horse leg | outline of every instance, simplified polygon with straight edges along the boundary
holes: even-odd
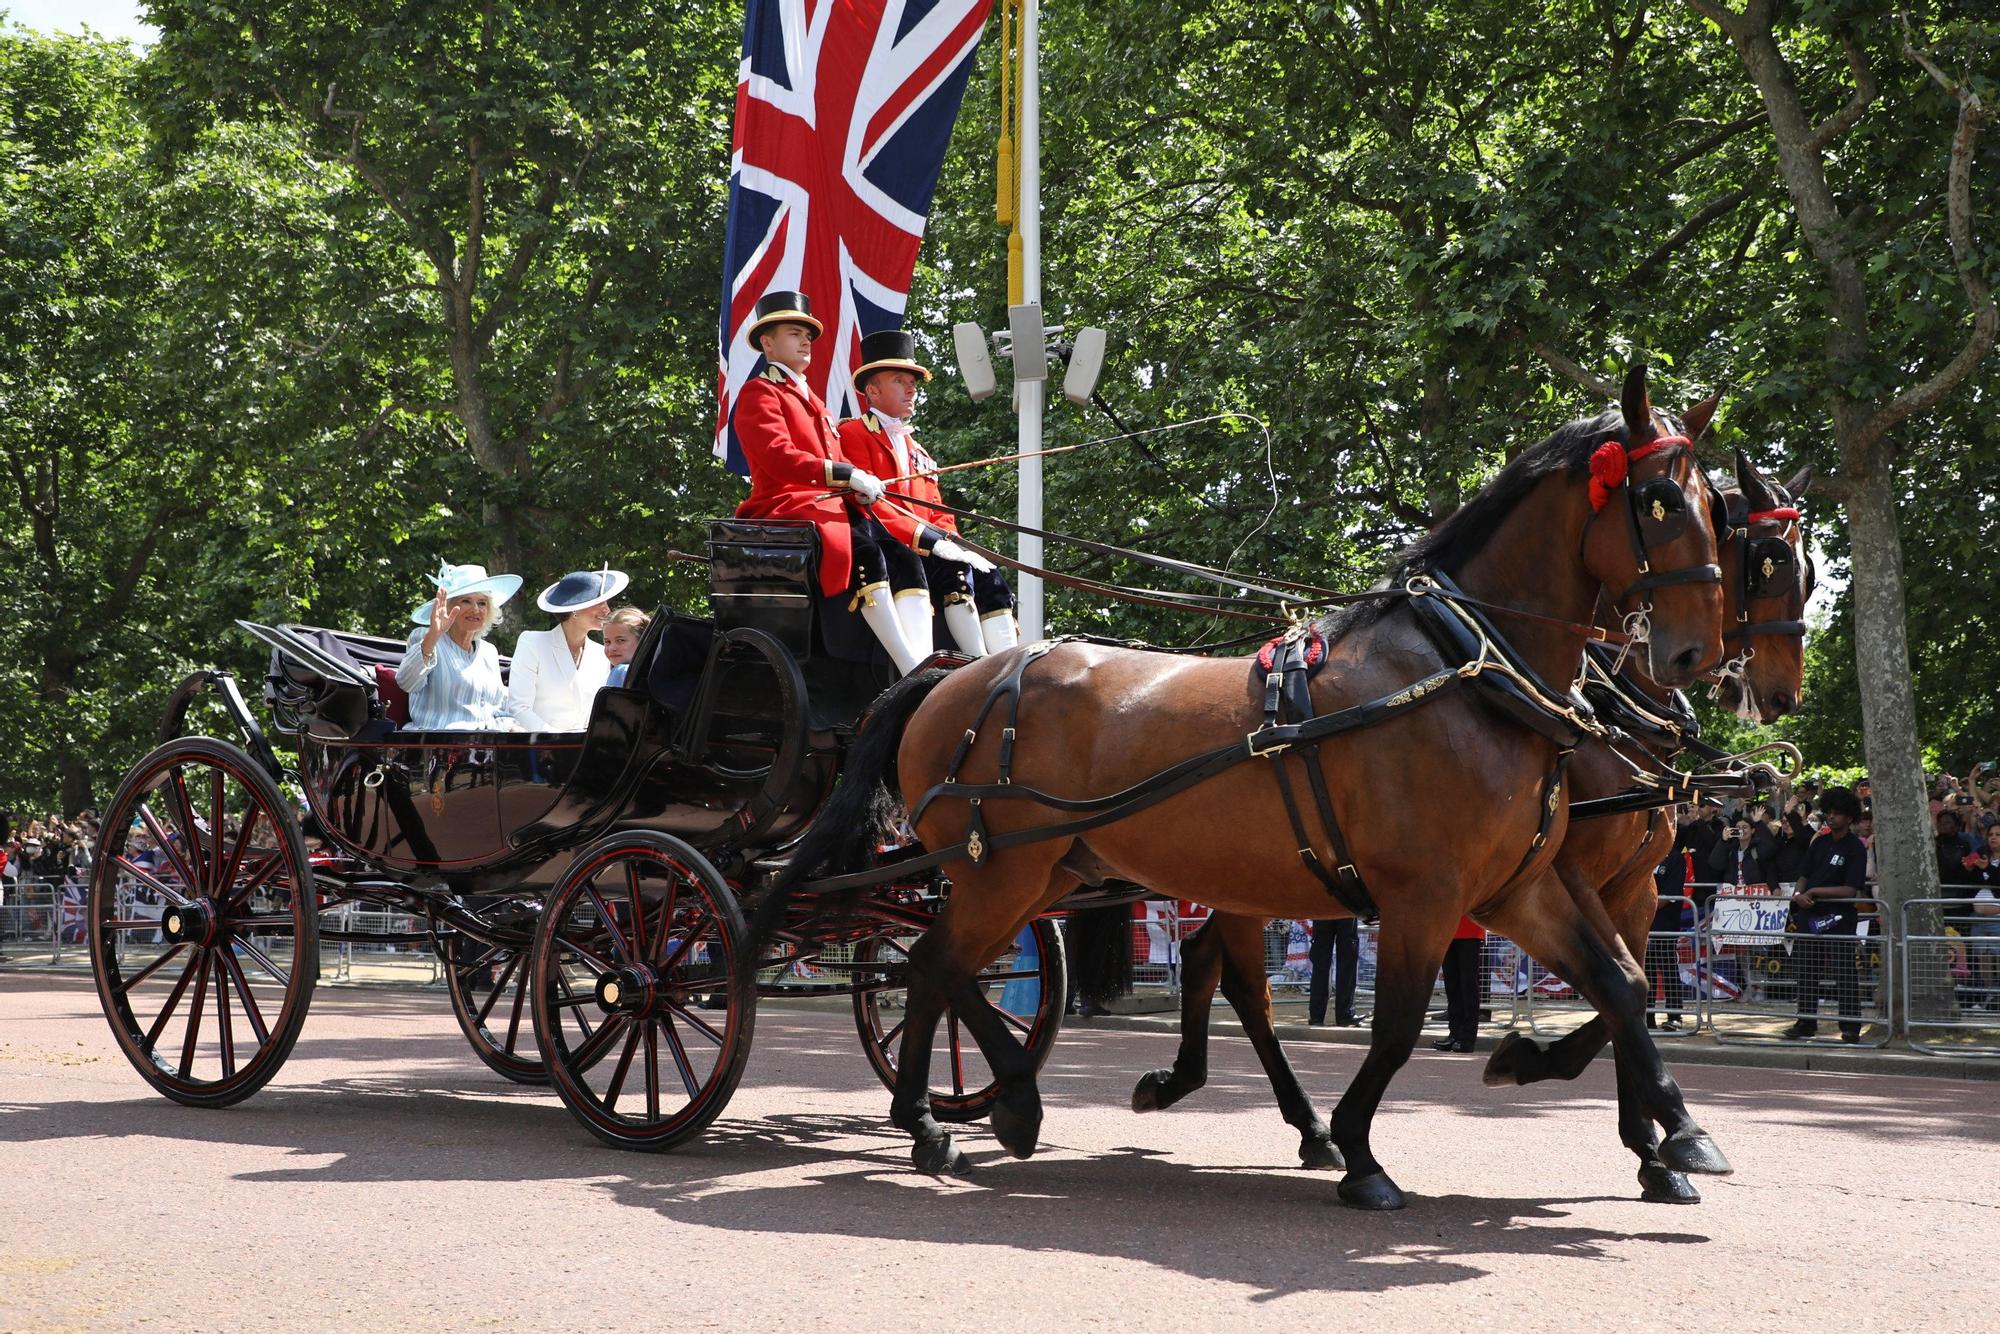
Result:
[[[1393,1074],[1406,1062],[1416,1043],[1456,917],[1433,922],[1385,920],[1378,941],[1376,997],[1370,1051],[1332,1114],[1332,1136],[1348,1167],[1337,1191],[1341,1200],[1353,1207],[1375,1210],[1402,1209],[1405,1197],[1372,1154],[1370,1136],[1371,1123]]]
[[[1339,1170],[1346,1165],[1326,1123],[1317,1112],[1285,1054],[1274,1030],[1270,988],[1264,968],[1264,920],[1259,918],[1216,915],[1210,922],[1224,921],[1219,930],[1223,940],[1224,960],[1221,982],[1222,992],[1235,1010],[1273,1088],[1283,1119],[1301,1133],[1299,1153],[1303,1167],[1318,1170]]]
[[[989,1122],[1003,1146],[1016,1157],[1028,1157],[1036,1147],[1042,1115],[1032,1058],[979,988],[975,975],[1003,951],[1029,919],[1073,889],[1076,880],[1065,873],[1044,873],[1044,889],[1019,920],[992,881],[983,895],[964,881],[933,925],[910,950],[910,980],[903,1041],[891,1111],[891,1122],[913,1136],[912,1163],[931,1175],[964,1170],[971,1164],[929,1110],[929,1067],[937,1023],[947,1008],[971,1033],[996,1077],[996,1099]]]
[[[1132,1095],[1133,1111],[1143,1113],[1168,1108],[1206,1083],[1210,1015],[1213,999],[1225,966],[1220,924],[1225,914],[1213,914],[1183,944],[1180,952],[1182,991],[1180,1044],[1171,1068],[1152,1070],[1142,1075]]]
[[[1732,1169],[1714,1141],[1693,1121],[1643,1022],[1647,999],[1645,975],[1623,944],[1594,895],[1579,899],[1553,874],[1545,873],[1521,885],[1487,914],[1488,924],[1512,939],[1578,990],[1606,1020],[1617,1056],[1629,1060],[1629,1082],[1640,1113],[1669,1131],[1658,1156],[1667,1169],[1725,1175]],[[1627,1143],[1647,1161],[1639,1141],[1628,1138]],[[1621,1109],[1621,1133],[1627,1119]]]

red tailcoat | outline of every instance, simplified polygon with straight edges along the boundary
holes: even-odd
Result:
[[[747,383],[738,396],[732,420],[750,471],[752,492],[737,508],[737,517],[812,520],[820,535],[820,583],[822,593],[830,597],[845,591],[851,582],[853,561],[846,499],[834,492],[845,491],[848,462],[824,402],[774,365]]]
[[[943,534],[957,536],[958,529],[953,515],[932,507],[943,502],[934,459],[914,437],[907,437],[908,463],[899,461],[887,433],[873,412],[841,423],[838,436],[844,459],[884,480],[889,491],[912,498],[915,504],[885,500],[874,506],[874,514],[897,539],[928,554],[917,542],[919,525],[926,523]],[[889,481],[909,473],[907,480]]]

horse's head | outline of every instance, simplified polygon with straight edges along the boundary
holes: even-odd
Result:
[[[1803,672],[1804,609],[1813,589],[1815,570],[1806,547],[1799,504],[1813,476],[1810,465],[1782,486],[1767,480],[1739,450],[1735,458],[1736,488],[1726,494],[1729,526],[1721,555],[1724,575],[1726,662],[1718,669],[1717,698],[1744,719],[1768,724],[1796,709],[1800,700]]]
[[[1722,659],[1722,594],[1717,542],[1725,520],[1721,498],[1695,459],[1692,442],[1706,427],[1716,404],[1712,399],[1690,412],[1685,433],[1663,433],[1646,393],[1644,365],[1629,372],[1621,401],[1621,436],[1602,443],[1590,459],[1592,517],[1585,530],[1584,561],[1588,573],[1602,583],[1635,646],[1646,647],[1645,672],[1656,683],[1671,688],[1687,685]]]

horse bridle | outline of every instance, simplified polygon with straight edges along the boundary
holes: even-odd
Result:
[[[1657,453],[1685,450],[1709,500],[1711,515],[1726,517],[1726,511],[1693,450],[1692,441],[1683,434],[1663,434],[1638,447],[1624,446],[1626,473],[1615,488],[1624,495],[1621,510],[1639,578],[1610,600],[1621,613],[1623,633],[1628,637],[1627,649],[1650,640],[1651,601],[1642,597],[1639,607],[1629,612],[1622,611],[1626,599],[1662,588],[1684,584],[1721,583],[1724,574],[1719,564],[1707,563],[1654,571],[1648,553],[1677,539],[1685,530],[1688,518],[1684,487],[1669,472],[1634,486],[1629,474],[1630,466]],[[1601,508],[1591,522],[1602,516]]]
[[[1724,631],[1725,646],[1741,640],[1741,648],[1712,673],[1716,692],[1729,679],[1742,680],[1756,652],[1753,640],[1760,636],[1804,637],[1807,627],[1802,619],[1750,621],[1750,601],[1802,591],[1801,606],[1812,595],[1816,572],[1809,550],[1803,554],[1803,570],[1792,540],[1803,530],[1795,526],[1777,534],[1753,538],[1752,529],[1760,523],[1802,524],[1802,512],[1794,505],[1779,505],[1764,511],[1748,511],[1748,500],[1739,497],[1740,504],[1729,508],[1728,540],[1740,546],[1736,623]]]

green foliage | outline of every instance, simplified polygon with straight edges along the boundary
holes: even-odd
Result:
[[[715,306],[740,6],[615,0],[595,5],[152,0],[161,41],[142,61],[104,43],[7,35],[0,52],[0,599],[0,801],[53,804],[58,777],[97,796],[149,741],[164,691],[194,665],[260,666],[229,624],[236,615],[394,628],[439,556],[516,565],[531,581],[607,559],[633,571],[641,599],[699,604],[701,568],[670,561],[743,491],[711,458]],[[1601,402],[1550,367],[1564,357],[1603,377],[1645,356],[1665,407],[1729,389],[1711,459],[1740,444],[1770,472],[1842,468],[1827,424],[1836,395],[1893,393],[1958,348],[1968,318],[1944,231],[1942,193],[1954,105],[1905,54],[1894,9],[1871,3],[1792,7],[1780,37],[1815,116],[1833,115],[1850,89],[1842,31],[1868,56],[1881,96],[1830,158],[1852,243],[1865,254],[1876,337],[1866,358],[1826,367],[1821,282],[1778,181],[1761,104],[1728,43],[1689,10],[1571,1],[1343,7],[1262,0],[1108,1],[1045,11],[1045,290],[1051,320],[1113,331],[1104,398],[1134,428],[1252,412],[1272,434],[1230,420],[1050,459],[1046,514],[1055,529],[1316,583],[1360,585],[1386,552],[1450,509],[1513,452]],[[1999,432],[1989,374],[1899,430],[1897,465],[1922,740],[1954,772],[1991,753],[2000,727],[1992,565]],[[988,41],[946,164],[910,309],[942,373],[922,413],[928,439],[946,462],[1012,451],[1012,414],[958,393],[942,331],[952,319],[1003,320],[1006,237],[992,220],[995,42]],[[1781,727],[1821,766],[1861,763],[1850,605],[1822,594],[1802,714]],[[1230,638],[1249,627],[1053,594],[1050,624],[1176,642]],[[1986,7],[1949,0],[1924,29],[1935,50],[1991,81],[1996,31]],[[2000,278],[2000,136],[1988,128],[1974,166],[1978,263]],[[977,509],[1012,514],[1012,469],[961,474],[955,493]],[[1051,550],[1058,569],[1170,587],[1157,571]],[[1835,504],[1808,505],[1827,574],[1848,557]],[[1108,420],[1057,401],[1051,445],[1107,433]]]

